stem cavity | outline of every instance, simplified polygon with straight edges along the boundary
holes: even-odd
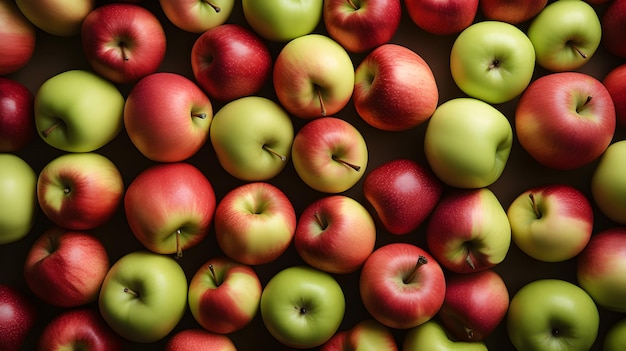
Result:
[[[539,209],[536,202],[534,195],[535,194],[530,193],[529,196],[531,203],[531,205],[535,214],[537,219],[538,219],[542,218],[542,214]]]
[[[407,284],[414,280],[420,267],[428,263],[428,259],[424,256],[423,255],[419,255],[416,264],[410,274],[403,280],[405,284]]]

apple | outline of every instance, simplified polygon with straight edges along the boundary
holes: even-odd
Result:
[[[274,261],[286,251],[292,242],[297,222],[295,210],[289,198],[281,189],[269,183],[263,182],[250,182],[238,186],[227,193],[219,202],[215,211],[215,237],[222,252],[235,261],[249,265],[260,265]]]
[[[623,349],[626,345],[626,318],[624,318],[619,320],[610,326],[604,337],[603,343],[603,351],[618,351]]]
[[[462,351],[488,351],[486,344],[482,341],[474,341],[470,342],[453,340],[449,335],[447,331],[441,323],[437,320],[433,319],[408,330],[406,333],[402,342],[402,351],[421,350]]]
[[[55,224],[64,228],[76,230],[90,230],[102,225],[111,219],[121,204],[125,188],[121,172],[111,160],[102,154],[91,152],[86,153],[65,153],[48,162],[41,170],[37,182],[37,192],[38,202],[43,213]]]
[[[124,126],[129,137],[134,145],[143,155],[151,160],[159,162],[177,162],[186,160],[195,154],[208,140],[209,129],[212,122],[213,114],[212,103],[200,87],[188,78],[180,74],[167,72],[156,72],[140,79],[133,87],[127,97],[123,115]]]
[[[5,75],[16,72],[22,68],[30,61],[33,56],[37,37],[35,27],[22,13],[13,0],[2,0],[0,3],[0,35],[3,39],[0,45],[0,75]]]
[[[437,313],[443,304],[446,287],[444,273],[438,262],[425,250],[412,244],[396,242],[383,245],[378,248],[371,254],[362,267],[359,280],[359,289],[362,301],[369,314],[379,322],[388,327],[398,329],[409,329],[431,320]]]
[[[619,224],[626,225],[626,180],[619,175],[626,169],[626,165],[623,161],[626,156],[626,141],[617,141],[609,145],[609,146],[603,154],[592,173],[591,184],[591,191],[594,204],[600,209],[601,213],[613,221]]]
[[[529,282],[518,290],[511,299],[506,320],[506,324],[509,337],[513,345],[517,350],[590,350],[597,337],[599,328],[599,313],[595,303],[585,291],[573,283],[559,279],[541,279]]]
[[[246,96],[227,103],[216,112],[210,127],[209,135],[211,143],[221,166],[231,175],[241,180],[248,181],[266,181],[278,175],[286,166],[290,157],[292,144],[294,137],[294,127],[291,118],[279,104],[271,99],[259,96]]]
[[[169,338],[165,346],[164,351],[187,351],[191,350],[204,351],[236,351],[237,349],[233,342],[228,336],[209,332],[203,329],[197,328],[192,329],[185,329],[177,332]]]
[[[340,285],[331,274],[316,269],[309,266],[291,266],[281,270],[270,278],[263,290],[260,303],[260,310],[263,322],[269,333],[277,340],[288,347],[300,349],[318,347],[328,341],[337,331],[343,319],[345,311],[345,297]]]
[[[86,70],[74,69],[59,73],[47,79],[38,89],[35,95],[34,106],[34,112],[36,129],[43,140],[52,147],[68,152],[87,152],[94,151],[107,144],[119,134],[124,126],[123,119],[125,99],[123,95],[113,83],[98,75]]]
[[[402,9],[401,0],[328,0],[323,2],[323,20],[325,28],[331,38],[335,40],[349,52],[358,53],[366,52],[390,41],[397,31],[400,24]]]
[[[352,273],[358,270],[373,251],[376,243],[376,227],[373,219],[365,207],[353,198],[345,195],[328,195],[320,198],[307,205],[299,217],[294,236],[294,246],[299,256],[308,264],[315,268],[334,274],[343,274]]]
[[[614,68],[606,75],[602,81],[603,84],[611,96],[615,107],[616,115],[616,122],[618,126],[626,128],[626,84],[623,83],[626,79],[626,63],[618,65]]]
[[[287,42],[300,36],[306,35],[314,31],[322,19],[323,5],[323,0],[309,0],[294,2],[290,0],[266,0],[262,1],[254,0],[242,0],[243,15],[248,25],[257,33],[266,40],[277,42]]]
[[[492,269],[466,274],[453,273],[446,276],[446,292],[443,304],[438,314],[440,321],[444,327],[452,335],[453,339],[470,342],[484,340],[491,335],[505,318],[509,305],[509,296],[508,289],[502,277]]]
[[[191,33],[201,33],[214,28],[224,23],[230,18],[235,2],[234,0],[204,0],[200,1],[196,0],[160,0],[159,3],[161,8],[169,21],[173,23],[178,28]]]
[[[532,80],[535,67],[535,50],[529,37],[516,26],[502,21],[481,21],[466,28],[458,35],[453,44],[450,54],[450,68],[454,82],[465,94],[492,104],[498,104],[507,102],[519,96],[527,87]]]
[[[14,286],[3,283],[0,286],[0,335],[3,335],[0,339],[0,349],[7,351],[20,351],[31,331],[40,317],[40,311],[34,301],[23,291]]]
[[[31,291],[44,302],[59,307],[77,307],[96,301],[104,278],[110,268],[107,250],[102,241],[90,233],[54,227],[43,232],[32,245],[26,256],[23,268],[24,277]]]
[[[558,72],[545,75],[533,81],[519,99],[516,107],[514,120],[517,138],[524,149],[539,163],[550,168],[562,170],[570,170],[582,167],[597,159],[606,149],[612,140],[616,126],[615,108],[610,94],[599,80],[588,74],[577,72]]]
[[[582,191],[570,185],[564,184],[551,184],[533,187],[519,194],[508,207],[507,214],[511,227],[512,241],[524,252],[535,259],[546,262],[560,262],[573,258],[583,250],[591,238],[594,226],[593,206]]]
[[[625,46],[626,42],[621,34],[626,30],[626,21],[625,17],[626,11],[626,1],[622,0],[612,0],[606,7],[600,18],[600,22],[602,31],[601,45],[610,53],[621,58],[626,58],[626,50]]]
[[[184,250],[197,245],[207,236],[212,223],[216,204],[215,193],[211,183],[201,171],[193,165],[185,162],[157,164],[145,169],[132,180],[126,191],[123,202],[127,222],[133,234],[148,250],[161,254],[175,254],[178,258],[182,257]]]
[[[21,11],[27,19],[40,29],[52,35],[68,37],[80,35],[81,23],[89,13],[96,8],[95,0],[82,0],[78,1],[72,0],[16,0],[15,2]]]
[[[210,259],[201,266],[193,276],[189,284],[188,299],[189,308],[195,320],[206,330],[220,334],[229,334],[240,330],[247,326],[255,318],[258,311],[262,291],[262,287],[259,277],[251,267],[221,256]]]
[[[37,201],[37,175],[33,169],[25,160],[13,153],[0,153],[0,185],[0,244],[6,244],[15,242],[26,237],[33,227],[37,216],[39,207]]]
[[[334,115],[343,109],[348,103],[354,90],[355,72],[351,57],[341,45],[329,37],[321,34],[314,33],[295,38],[282,47],[275,60],[273,68],[273,83],[276,95],[282,106],[291,114],[301,118],[308,119]]]
[[[355,71],[355,84],[352,98],[354,106],[359,116],[370,125],[376,128],[387,131],[404,131],[415,127],[427,121],[435,111],[439,101],[439,94],[436,79],[428,63],[414,51],[398,44],[388,43],[379,46],[369,53],[357,67]]]
[[[345,120],[335,117],[323,117],[308,121],[297,133],[294,138],[291,152],[293,165],[298,175],[304,183],[315,190],[326,193],[341,193],[353,187],[364,175],[368,161],[368,150],[364,137],[357,128]]]
[[[530,23],[527,30],[527,34],[535,49],[537,64],[549,71],[559,72],[576,70],[586,64],[595,53],[601,42],[602,34],[601,22],[594,8],[585,1],[554,1],[547,5]]]
[[[586,247],[578,257],[576,274],[578,283],[593,299],[597,304],[605,309],[621,313],[626,312],[626,302],[623,297],[626,292],[626,262],[624,258],[626,251],[626,227],[612,227],[603,230],[593,236]]]
[[[442,266],[455,273],[470,273],[493,268],[504,260],[509,250],[511,241],[511,228],[507,215],[498,198],[489,188],[478,188],[476,189],[452,189],[443,196],[435,208],[427,223],[426,232],[426,239],[429,250]]]
[[[34,96],[32,92],[21,83],[15,80],[3,77],[0,77],[0,127],[0,152],[15,152],[24,149],[31,141],[35,137],[34,112]]]
[[[486,19],[506,22],[517,25],[530,20],[540,13],[544,9],[548,2],[548,0],[481,0],[479,3],[479,9]]]
[[[372,207],[376,216],[382,223],[385,230],[393,234],[402,235],[409,233],[416,229],[426,220],[437,204],[443,194],[443,186],[437,177],[427,168],[414,160],[406,159],[395,159],[384,163],[378,166],[365,177],[362,188],[365,199]]]
[[[509,120],[495,107],[483,101],[472,98],[454,98],[443,103],[437,108],[427,124],[424,139],[424,151],[428,164],[436,176],[444,183],[450,186],[460,188],[477,188],[489,186],[499,179],[508,161],[513,142],[513,131]]]
[[[191,64],[194,77],[200,87],[213,99],[221,101],[230,101],[257,93],[269,79],[273,64],[273,59],[268,46],[257,34],[246,27],[238,24],[223,24],[206,31],[197,38],[192,48],[191,57]]]
[[[119,258],[110,269],[106,276],[102,286],[98,300],[99,311],[107,323],[116,333],[129,340],[138,343],[148,343],[155,342],[164,338],[177,326],[186,311],[188,286],[185,272],[176,260],[168,256],[146,251],[132,251]]]
[[[89,13],[84,20],[81,27],[81,41],[85,57],[94,71],[105,78],[117,83],[133,83],[143,77],[156,71],[165,57],[166,45],[166,39],[165,32],[158,18],[149,10],[139,5],[130,3],[113,3],[100,6]]]
[[[337,332],[333,337],[319,348],[319,351],[397,351],[398,349],[394,336],[391,329],[372,318],[368,318],[358,322],[349,329]]]
[[[404,0],[406,10],[412,22],[422,29],[429,33],[437,35],[449,35],[458,33],[470,26],[473,22],[478,12],[479,0]]]

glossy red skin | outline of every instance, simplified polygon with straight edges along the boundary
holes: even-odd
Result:
[[[178,332],[172,336],[167,342],[164,351],[188,351],[192,350],[197,351],[237,351],[236,347],[227,335],[217,334],[209,332],[203,329],[187,329]]]
[[[36,28],[23,14],[14,1],[10,0],[3,0],[0,4],[0,36],[2,39],[0,42],[0,75],[7,75],[22,69],[30,60],[34,53],[36,42]]]
[[[486,18],[492,20],[498,20],[513,24],[518,24],[529,20],[535,17],[547,4],[548,0],[479,0],[479,6],[481,11]]]
[[[0,287],[0,350],[7,351],[19,351],[24,343],[28,334],[32,329],[39,317],[39,313],[33,300],[23,292],[15,287],[3,284]]]
[[[33,93],[20,83],[8,78],[0,77],[0,152],[14,152],[20,150],[30,143],[36,134],[34,119],[34,97]]]
[[[478,11],[479,0],[405,0],[405,5],[409,16],[416,25],[429,33],[437,35],[449,35],[459,33],[473,23]]]
[[[618,126],[626,128],[626,63],[624,63],[611,70],[605,77],[603,81],[604,85],[611,95],[615,107],[617,124]]]
[[[611,0],[601,17],[602,33],[602,45],[611,53],[621,58],[626,58],[626,36],[623,35],[626,33],[626,0]]]

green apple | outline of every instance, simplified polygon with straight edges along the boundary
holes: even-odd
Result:
[[[331,274],[306,266],[292,266],[282,270],[272,277],[263,290],[260,303],[260,309],[263,322],[270,334],[283,344],[293,348],[313,348],[321,345],[330,339],[337,331],[343,319],[345,311],[345,298],[341,287]]]
[[[626,144],[626,140],[622,140],[609,145],[601,157],[593,173],[591,181],[591,186],[592,196],[595,203],[604,215],[610,219],[620,224],[626,224],[626,178],[622,176],[626,173]]]
[[[480,100],[471,98],[456,98],[443,103],[435,111],[427,125],[424,141],[424,150],[429,164],[438,178],[448,185],[461,188],[476,188],[488,186],[496,181],[502,173],[508,160],[513,140],[513,134],[511,125],[507,118],[498,110],[489,104]]]
[[[12,243],[21,239],[27,235],[32,228],[38,209],[38,205],[36,192],[37,182],[37,175],[30,165],[20,157],[11,153],[0,153],[0,244]]]
[[[52,35],[69,37],[79,35],[84,18],[96,7],[96,0],[83,0],[79,1],[71,0],[16,0],[15,2],[26,18],[40,29]]]
[[[626,349],[626,318],[623,318],[611,326],[605,335],[603,343],[603,351],[622,351]]]
[[[488,351],[487,347],[484,342],[480,341],[471,342],[455,341],[448,336],[447,332],[439,321],[433,319],[413,328],[409,329],[405,335],[403,342],[402,349],[404,351],[426,350],[431,351]]]
[[[567,281],[559,279],[540,279],[528,283],[515,293],[510,303],[506,322],[508,334],[512,343],[518,350],[537,351],[555,351],[559,350],[578,351],[589,351],[597,338],[599,327],[599,311],[592,298],[580,287]]]
[[[98,302],[100,311],[104,319],[114,331],[133,342],[144,343],[156,342],[169,334],[181,320],[186,310],[188,286],[185,273],[177,261],[168,256],[145,251],[135,251],[125,255],[115,262],[107,274],[102,285]]]
[[[285,42],[300,36],[311,33],[318,25],[321,21],[323,8],[323,0],[302,0],[298,1],[288,0],[242,0],[243,13],[247,22],[256,33],[268,40],[280,42]]]
[[[123,127],[123,114],[125,102],[125,98],[113,83],[91,72],[84,70],[70,70],[58,74],[48,79],[40,87],[35,96],[35,122],[37,131],[44,141],[55,148],[69,152],[88,152],[96,150],[105,145],[117,136]]]
[[[473,24],[460,33],[453,44],[450,54],[450,67],[453,79],[459,88],[468,95],[492,103],[503,103],[511,100],[521,94],[531,81],[534,72],[535,62],[535,52],[532,44],[526,34],[512,24],[498,21],[484,21]]]

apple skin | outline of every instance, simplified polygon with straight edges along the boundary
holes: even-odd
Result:
[[[603,351],[618,351],[623,350],[626,345],[626,318],[618,320],[615,324],[611,325],[605,335],[603,342]]]
[[[404,2],[410,19],[420,28],[432,34],[439,35],[448,35],[455,34],[460,32],[472,24],[478,12],[479,0],[474,0],[405,0]]]
[[[302,1],[294,3],[290,0],[267,0],[263,1],[251,0],[242,0],[242,6],[244,17],[249,26],[264,39],[275,42],[287,42],[298,37],[309,34],[314,31],[322,19],[323,5],[323,0],[316,0]]]
[[[415,127],[427,121],[436,109],[439,101],[439,94],[436,79],[428,63],[420,55],[408,48],[397,44],[388,43],[379,46],[369,53],[357,67],[355,71],[355,84],[353,94],[353,104],[360,117],[370,125],[376,128],[387,131],[404,131]]]
[[[24,277],[31,291],[43,301],[54,306],[63,307],[74,307],[86,305],[97,300],[100,288],[110,266],[107,250],[101,240],[88,232],[73,231],[55,227],[44,231],[32,245],[27,254],[23,267]]]
[[[412,244],[396,242],[384,245],[375,250],[366,261],[361,270],[359,281],[359,289],[362,301],[369,314],[378,321],[389,328],[402,329],[409,329],[426,322],[435,316],[443,304],[446,289],[444,273],[438,262],[425,250]]]
[[[594,300],[597,304],[605,309],[622,313],[626,312],[626,303],[623,298],[626,291],[626,263],[623,258],[626,251],[626,227],[613,227],[604,230],[594,235],[577,259],[577,282]]]
[[[213,117],[213,108],[208,96],[191,80],[177,73],[157,72],[144,77],[135,84],[127,97],[124,109],[124,126],[129,137],[137,149],[146,157],[153,161],[162,162],[178,162],[186,160],[198,152],[201,147],[207,142],[210,127]]]
[[[257,34],[242,25],[234,24],[223,24],[206,31],[197,38],[192,48],[191,57],[191,64],[194,77],[200,87],[213,99],[220,101],[230,101],[257,93],[269,79],[273,64],[273,59],[268,46]]]
[[[236,351],[237,349],[233,342],[228,336],[209,332],[203,329],[196,328],[198,329],[187,329],[176,332],[166,343],[164,351],[187,351],[191,350],[202,351]]]
[[[301,258],[312,267],[334,274],[345,274],[354,272],[360,268],[373,251],[376,243],[376,227],[373,219],[365,207],[353,198],[343,195],[329,195],[318,199],[309,204],[303,211],[298,220],[294,236],[294,247]]]
[[[41,170],[37,182],[37,192],[38,202],[43,213],[58,226],[75,230],[91,230],[104,224],[113,216],[121,204],[125,188],[121,172],[113,162],[104,155],[93,152],[87,153],[65,153],[48,162]]]
[[[2,127],[0,130],[0,152],[15,152],[23,149],[33,140],[36,134],[34,120],[34,94],[20,82],[4,77],[0,77],[0,124]]]
[[[402,344],[402,351],[428,350],[437,351],[487,351],[488,349],[483,341],[475,341],[469,342],[452,340],[444,326],[437,319],[433,319],[408,330],[405,335]]]
[[[39,209],[37,201],[37,175],[33,169],[25,160],[13,153],[0,153],[0,163],[4,166],[0,168],[0,244],[12,243],[24,238],[29,234],[34,225]]]
[[[616,122],[619,127],[626,128],[626,84],[622,83],[626,80],[626,63],[619,65],[613,69],[606,75],[602,81],[603,84],[611,96],[615,107],[616,115]]]
[[[626,165],[623,161],[626,156],[626,141],[619,141],[614,142],[610,145],[601,157],[593,172],[591,180],[591,189],[593,201],[603,214],[611,220],[619,224],[626,225],[626,181],[620,175],[626,169]]]
[[[178,28],[191,33],[202,33],[225,23],[231,16],[235,2],[234,0],[214,0],[208,1],[186,0],[181,1],[175,0],[160,0],[159,3],[166,17]]]
[[[390,41],[399,28],[402,11],[401,0],[359,0],[355,1],[337,0],[325,0],[323,4],[323,21],[329,36],[343,46],[347,51],[355,53],[362,53],[373,49]]]
[[[626,21],[625,17],[626,13],[626,1],[622,0],[611,0],[600,18],[603,36],[602,34],[601,44],[607,51],[616,56],[622,58],[626,58],[626,41],[620,33],[624,33],[626,30]]]
[[[0,339],[0,348],[4,351],[20,351],[26,339],[40,317],[40,311],[34,301],[23,291],[11,285],[5,284],[0,284],[0,335],[3,335]]]
[[[416,229],[423,223],[433,210],[443,194],[443,186],[437,177],[427,168],[413,160],[407,159],[395,159],[382,164],[365,176],[362,188],[366,200],[373,208],[376,216],[382,223],[385,229],[392,234],[401,235],[409,233]],[[419,199],[418,204],[414,199]]]
[[[77,2],[72,0],[48,0],[44,1],[34,0],[15,0],[16,4],[27,19],[40,29],[50,34],[58,36],[69,37],[75,36],[80,34],[81,25],[86,16],[96,7],[95,0],[86,0]]]
[[[577,169],[594,161],[603,153],[611,142],[616,128],[615,108],[610,94],[601,82],[594,77],[584,73],[574,72],[558,72],[545,75],[533,81],[519,99],[516,107],[514,121],[517,138],[524,149],[538,162],[546,167],[561,170]]]
[[[262,289],[261,283],[256,273],[250,266],[242,264],[222,256],[210,259],[196,271],[189,284],[188,300],[189,308],[195,320],[206,330],[220,334],[229,334],[241,330],[251,322],[258,312]]]
[[[479,3],[479,8],[482,13],[487,19],[501,21],[517,25],[532,19],[544,9],[548,2],[548,0],[481,0]]]
[[[390,328],[373,319],[369,318],[358,322],[349,329],[337,332],[333,337],[319,348],[319,351],[397,351],[398,349],[394,336]]]
[[[24,67],[31,59],[34,53],[37,38],[35,26],[24,16],[13,0],[2,0],[0,3],[0,35],[3,39],[0,45],[0,76],[8,75],[17,71]]]
[[[135,82],[141,78],[156,71],[164,60],[166,49],[166,39],[165,32],[158,18],[149,10],[139,5],[130,3],[114,3],[102,5],[96,8],[88,14],[82,23],[81,30],[81,41],[85,57],[94,71],[100,75],[116,83],[126,84]]]

